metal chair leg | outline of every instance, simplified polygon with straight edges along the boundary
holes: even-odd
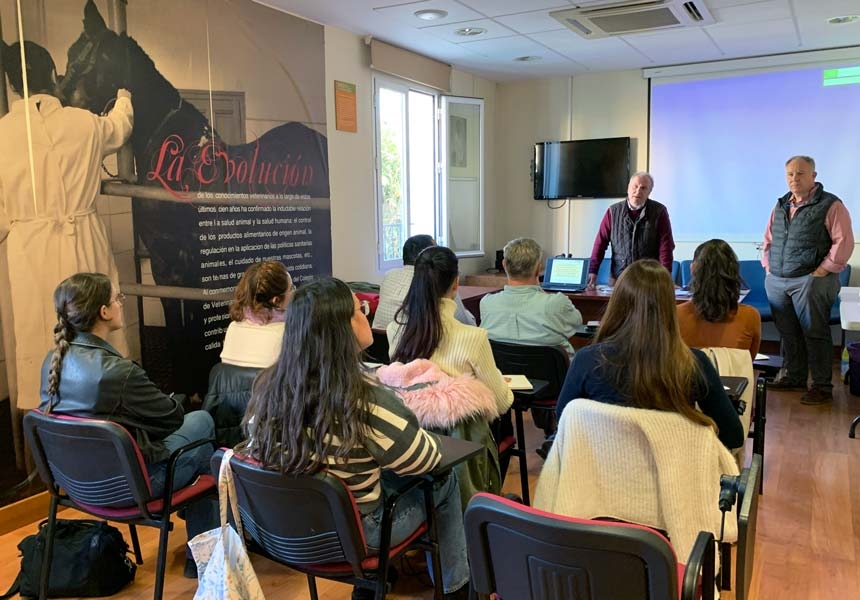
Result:
[[[155,587],[153,596],[154,600],[162,600],[166,566],[169,531],[172,527],[169,514],[165,514],[160,527],[159,544],[157,555]]]
[[[528,476],[527,458],[527,454],[525,446],[525,439],[523,417],[523,409],[514,409],[516,425],[517,448],[519,461],[520,479],[523,502],[526,506],[530,506],[530,500]]]
[[[853,420],[850,426],[849,431],[849,438],[855,438],[855,431],[857,427],[860,422],[860,416],[856,416]]]
[[[56,495],[52,494],[50,500],[48,522],[46,526],[46,542],[40,576],[39,600],[47,600],[50,571],[52,560],[56,523],[56,517],[58,502]]]
[[[129,524],[129,528],[130,534],[132,541],[132,547],[135,555],[136,565],[143,565],[143,561],[140,546],[137,530],[135,524]]]

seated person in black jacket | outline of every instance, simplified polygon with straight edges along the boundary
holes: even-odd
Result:
[[[280,352],[284,330],[285,308],[294,291],[291,277],[282,263],[275,261],[266,261],[250,265],[238,283],[230,307],[231,322],[227,330],[221,355],[221,363],[215,365],[210,372],[208,391],[202,407],[213,416],[216,430],[216,438],[220,446],[233,447],[245,438],[240,426],[249,400],[253,383],[259,371],[274,364]]]
[[[78,273],[62,281],[54,292],[54,303],[58,321],[54,329],[56,347],[44,359],[41,374],[41,411],[108,420],[122,425],[134,437],[146,463],[153,497],[161,497],[164,489],[167,461],[171,453],[190,442],[214,438],[214,428],[211,416],[202,410],[185,414],[179,401],[161,391],[138,364],[124,357],[106,341],[108,334],[123,327],[123,294],[114,288],[107,275],[96,273]],[[188,485],[201,474],[208,474],[213,447],[207,444],[185,453],[177,460],[173,484],[174,490]],[[188,539],[218,526],[217,502],[205,498],[186,509]],[[196,577],[196,566],[188,549],[185,572],[187,577]]]

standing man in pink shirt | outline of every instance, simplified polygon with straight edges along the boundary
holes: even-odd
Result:
[[[765,231],[762,263],[767,273],[765,285],[775,324],[782,337],[783,375],[768,387],[775,389],[806,390],[801,399],[802,404],[818,405],[832,401],[832,343],[829,321],[830,310],[840,290],[838,273],[844,269],[855,245],[850,216],[846,207],[838,197],[824,190],[822,184],[816,181],[815,161],[810,156],[793,156],[785,163],[786,179],[790,191],[777,201]],[[811,371],[812,385],[807,390],[807,378]]]

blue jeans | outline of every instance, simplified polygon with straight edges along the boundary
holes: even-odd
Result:
[[[785,377],[792,382],[805,385],[810,371],[813,387],[830,391],[832,387],[832,340],[829,322],[831,309],[840,289],[838,274],[831,273],[823,277],[809,275],[789,278],[766,275],[765,286],[776,327],[781,335]]]
[[[199,440],[214,438],[214,423],[211,416],[208,412],[200,410],[185,414],[183,423],[178,430],[163,439],[166,450],[171,453],[188,444]],[[176,462],[172,487],[177,490],[191,483],[200,475],[210,473],[210,459],[214,451],[212,444],[204,444],[180,456]],[[219,526],[219,515],[217,498],[204,498],[187,506],[185,512],[187,535],[188,540],[201,533]],[[151,490],[154,497],[159,497],[163,494],[167,471],[167,459],[158,463],[148,466]],[[190,558],[190,550],[186,549],[187,554]]]
[[[469,580],[469,572],[462,510],[460,501],[458,480],[454,471],[449,476],[434,488],[433,496],[436,508],[439,549],[444,592],[449,593],[462,588]],[[401,543],[426,520],[423,489],[417,488],[402,497],[397,504],[392,522],[391,547]],[[378,548],[379,544],[383,507],[380,501],[380,506],[373,512],[361,517],[367,544],[372,548]],[[389,471],[383,471],[381,480],[383,499],[405,481]]]

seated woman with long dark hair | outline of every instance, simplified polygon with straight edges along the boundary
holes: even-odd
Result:
[[[676,311],[674,285],[668,272],[658,261],[648,259],[635,262],[622,273],[615,286],[593,343],[577,351],[567,373],[557,404],[559,418],[566,405],[578,397],[625,406],[678,412],[695,423],[716,426],[720,441],[729,449],[740,447],[744,442],[743,427],[715,369],[705,354],[699,350],[688,347],[680,336]]]
[[[263,261],[249,266],[238,283],[229,310],[231,321],[227,329],[221,354],[221,361],[210,370],[208,390],[202,407],[214,417],[218,445],[232,447],[245,438],[240,425],[249,401],[253,382],[259,371],[272,365],[279,355],[284,334],[285,309],[294,290],[291,277],[282,263],[277,261]]]
[[[109,333],[122,328],[124,295],[114,288],[106,275],[98,273],[78,273],[62,281],[54,292],[54,303],[58,321],[54,329],[56,348],[48,353],[42,366],[40,411],[107,420],[123,425],[135,439],[147,465],[153,497],[161,496],[164,489],[167,461],[171,453],[191,442],[215,437],[213,421],[206,411],[197,411],[185,414],[179,400],[162,392],[138,364],[124,357],[106,341]],[[186,486],[200,475],[210,473],[209,460],[213,452],[213,446],[205,444],[179,456],[176,462],[173,483],[174,490]],[[217,502],[204,498],[186,508],[188,539],[217,526],[218,517]],[[188,549],[185,571],[187,577],[196,577],[196,567]]]
[[[712,239],[698,246],[695,250],[691,267],[693,278],[691,285],[692,299],[677,306],[678,318],[681,336],[688,345],[699,348],[710,347],[723,347],[747,350],[754,359],[759,350],[761,339],[761,316],[754,307],[738,303],[741,286],[741,279],[737,256],[729,244],[720,239]]]
[[[490,389],[495,399],[499,414],[506,412],[513,404],[513,395],[494,361],[486,330],[458,322],[453,316],[457,306],[453,299],[457,292],[459,271],[457,256],[447,247],[433,246],[423,250],[416,260],[413,280],[403,304],[387,327],[391,359],[405,364],[417,359],[428,359],[452,376],[471,374]]]
[[[390,391],[375,384],[364,372],[360,353],[373,342],[372,332],[358,300],[344,282],[331,278],[318,280],[298,288],[286,311],[286,330],[290,333],[275,364],[259,374],[244,421],[249,440],[238,449],[266,466],[287,474],[313,473],[323,468],[343,479],[352,492],[361,515],[365,537],[370,547],[378,547],[383,501],[388,492],[397,488],[397,477],[430,472],[441,459],[437,437],[419,427],[416,417]],[[466,597],[469,572],[456,474],[451,474],[435,490],[444,591],[452,598]],[[425,520],[422,491],[418,488],[397,502],[391,544],[399,544]],[[352,598],[364,597],[357,588]]]

